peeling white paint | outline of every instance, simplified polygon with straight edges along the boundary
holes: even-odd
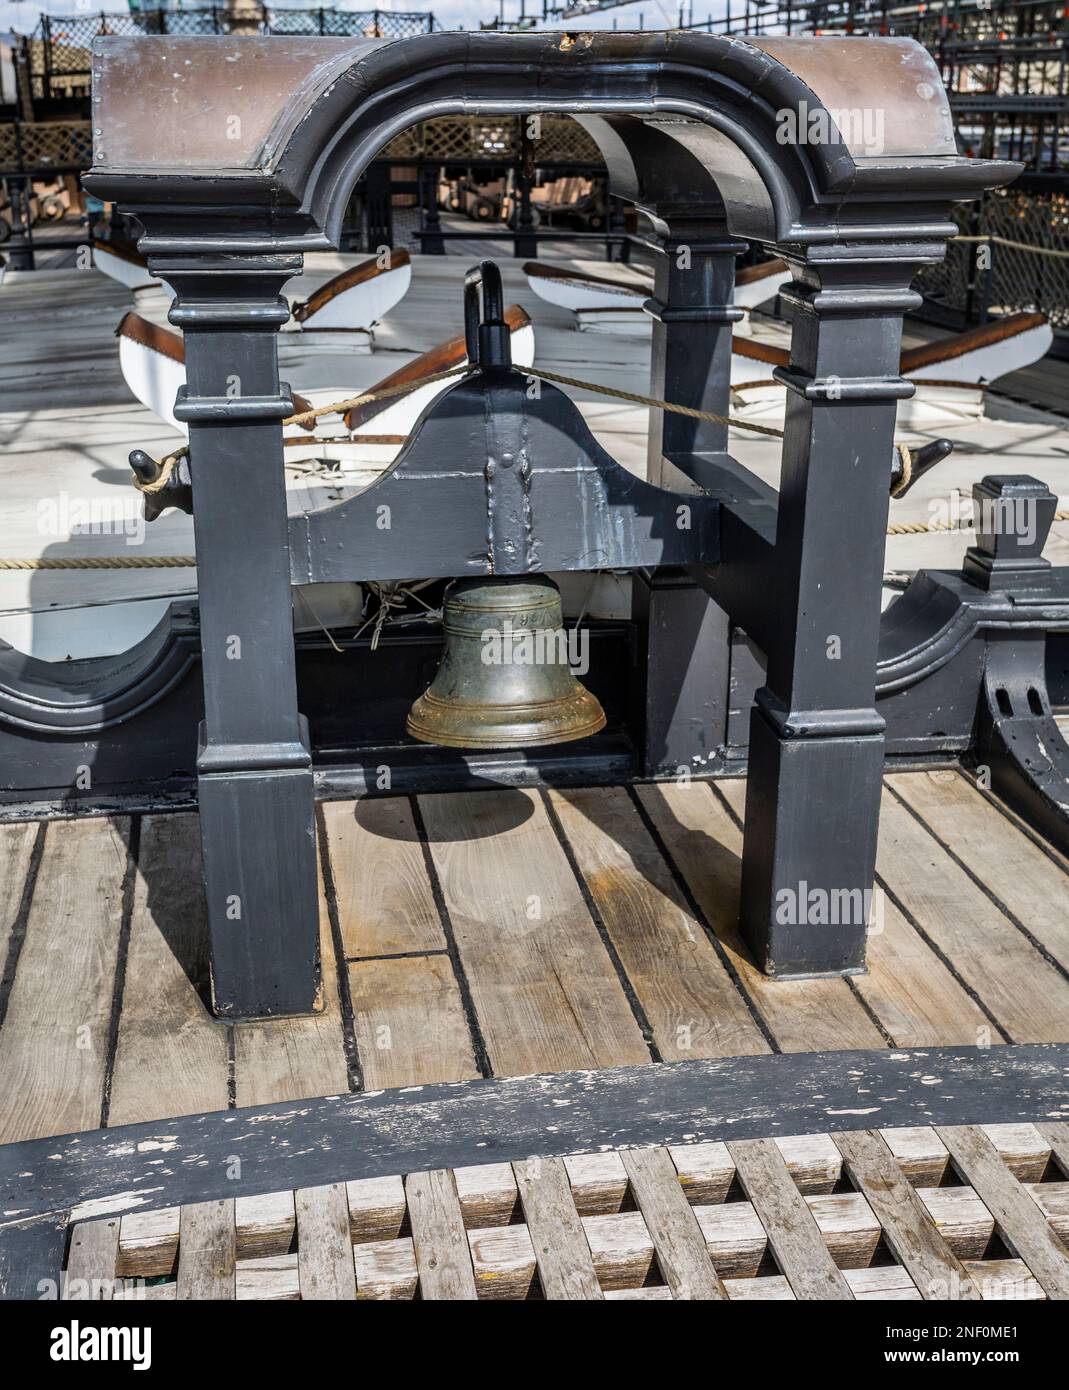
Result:
[[[148,1204],[150,1200],[150,1194],[162,1192],[163,1187],[155,1187],[140,1193],[131,1191],[119,1193],[109,1197],[90,1200],[71,1209],[71,1222],[73,1222],[110,1214],[117,1211],[125,1211]]]

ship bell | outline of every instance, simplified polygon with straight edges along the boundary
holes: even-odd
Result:
[[[599,702],[578,680],[571,669],[568,634],[564,631],[559,587],[547,576],[530,575],[456,580],[446,590],[443,612],[444,648],[439,668],[428,690],[416,700],[406,720],[407,733],[423,742],[460,748],[508,749],[559,743],[591,736],[604,728],[607,719]]]

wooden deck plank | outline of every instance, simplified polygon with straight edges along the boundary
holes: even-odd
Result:
[[[603,788],[551,792],[552,801],[595,905],[646,1014],[661,1055],[667,1062],[692,1057],[751,1055],[771,1050],[702,926],[689,913],[669,869],[646,830],[625,788]]]
[[[128,865],[129,822],[125,820],[85,819],[49,826],[4,1027],[0,1031],[0,1074],[4,1079],[5,1104],[0,1108],[0,1143],[96,1128],[100,1123],[111,1011],[122,913],[123,884]]]
[[[878,1019],[881,1027],[897,1046],[929,1046],[999,1042],[1004,1040],[983,1010],[892,902],[881,892],[867,944],[867,971],[852,979],[852,985]],[[745,816],[745,783],[724,780],[717,785],[741,821]]]
[[[603,1296],[584,1225],[576,1209],[563,1159],[541,1158],[515,1162],[513,1168],[527,1227],[534,1250],[542,1292],[547,1300],[601,1300]]]
[[[666,1148],[625,1150],[621,1155],[633,1196],[652,1238],[663,1278],[677,1300],[724,1300],[727,1293],[709,1258],[704,1236],[680,1183],[676,1168]]]
[[[827,1301],[850,1301],[854,1295],[832,1258],[812,1211],[789,1174],[781,1154],[773,1140],[747,1140],[728,1143],[728,1149],[736,1166],[740,1183],[759,1216],[778,1264],[797,1298]]]
[[[228,1102],[228,1048],[226,1027],[213,1019],[206,1004],[209,967],[207,920],[200,875],[200,836],[198,818],[193,815],[168,815],[143,818],[122,1004],[108,1116],[109,1125],[133,1123],[159,1118],[163,1104],[169,1116],[226,1108]]]
[[[452,1173],[448,1169],[409,1174],[404,1181],[421,1294],[424,1300],[472,1301],[478,1297],[467,1235]]]
[[[338,1183],[296,1190],[295,1204],[298,1244],[298,1269],[301,1300],[356,1300],[356,1280],[345,1183]]]
[[[402,797],[326,803],[321,810],[327,832],[343,950],[347,958],[440,950],[447,945],[433,896],[409,799]]]
[[[236,1297],[235,1283],[236,1241],[235,1204],[232,1198],[182,1206],[181,1212],[176,1296],[180,1300],[232,1300]]]
[[[494,1073],[510,1075],[649,1062],[649,1053],[624,992],[539,798],[531,792],[515,790],[433,795],[419,798],[430,845]]]
[[[238,1260],[248,1259],[288,1252],[293,1242],[296,1230],[295,1192],[290,1191],[235,1198],[236,1251]]]
[[[0,826],[0,980],[6,971],[12,935],[22,903],[26,877],[40,828],[36,822]]]
[[[419,1274],[412,1239],[406,1237],[395,1240],[371,1241],[354,1246],[354,1257],[357,1278],[358,1300],[382,1300],[407,1301],[415,1298],[419,1285]]]
[[[955,770],[894,775],[887,784],[911,807],[956,855],[1016,917],[1061,965],[1069,970],[1069,879],[1061,868]]]
[[[1051,1042],[1064,1040],[1069,1019],[1069,982],[1051,966],[984,893],[942,850],[937,842],[894,797],[885,794],[881,814],[877,868],[889,888],[964,979],[984,1001],[1009,1037],[1015,1042]]]
[[[973,1188],[995,1219],[1002,1240],[1015,1256],[1022,1259],[1049,1298],[1069,1299],[1069,1247],[1055,1235],[1040,1207],[1010,1172],[992,1143],[978,1126],[937,1127],[937,1133],[948,1149],[959,1173]]]
[[[297,1254],[288,1254],[256,1257],[237,1261],[235,1277],[235,1299],[242,1301],[298,1301],[302,1297],[300,1283]]]
[[[884,1047],[886,1041],[844,980],[771,981],[756,967],[738,931],[737,921],[741,863],[742,834],[709,787],[697,782],[689,784],[664,783],[639,788],[637,794],[699,906],[724,947],[740,979],[783,1051],[800,1052]]]
[[[880,897],[880,919],[867,938],[867,972],[853,978],[853,984],[898,1047],[998,1044],[1005,1039],[982,1009],[885,894]]]
[[[113,1219],[79,1223],[72,1233],[65,1278],[63,1282],[63,1299],[71,1301],[109,1301],[116,1293],[120,1222],[119,1217]]]
[[[881,1136],[875,1130],[832,1135],[843,1158],[850,1178],[866,1199],[882,1225],[884,1241],[927,1299],[977,1300],[981,1297],[963,1266],[940,1236],[917,1192],[904,1175]]]
[[[236,1105],[243,1106],[341,1093],[349,1089],[338,991],[336,962],[325,896],[320,881],[320,941],[321,945],[323,1012],[313,1015],[237,1025],[234,1030]]]
[[[469,1079],[479,1075],[460,992],[449,957],[438,955],[392,960],[367,960],[350,962],[348,969],[358,1051],[365,1086],[373,1089]]]

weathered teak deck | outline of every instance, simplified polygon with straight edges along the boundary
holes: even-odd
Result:
[[[755,970],[734,931],[744,789],[742,782],[536,792],[508,790],[329,803],[320,807],[325,1010],[317,1017],[234,1026],[215,1023],[204,1004],[207,971],[195,817],[186,814],[0,826],[4,932],[0,942],[0,1143],[271,1102],[425,1083],[762,1054],[1069,1041],[1069,902],[1065,865],[957,771],[895,774],[886,783],[878,869],[885,895],[881,928],[871,937],[868,973],[851,978],[774,983]]]
[[[1069,1298],[1069,1136],[1069,1124],[910,1128],[645,1148],[426,1171],[144,1211],[79,1223],[72,1230],[63,1283],[66,1298],[467,1300],[584,1299],[880,1300]]]

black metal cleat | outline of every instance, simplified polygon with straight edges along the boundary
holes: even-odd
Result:
[[[897,499],[905,495],[920,477],[945,458],[954,450],[953,441],[943,438],[931,442],[916,450],[909,450],[903,445],[896,445],[893,451],[891,473],[891,496]]]
[[[142,494],[144,519],[148,522],[153,521],[170,506],[189,514],[193,514],[192,486],[189,478],[187,453],[182,449],[161,462],[157,461],[141,449],[131,451],[128,461],[135,475],[135,485]]]

